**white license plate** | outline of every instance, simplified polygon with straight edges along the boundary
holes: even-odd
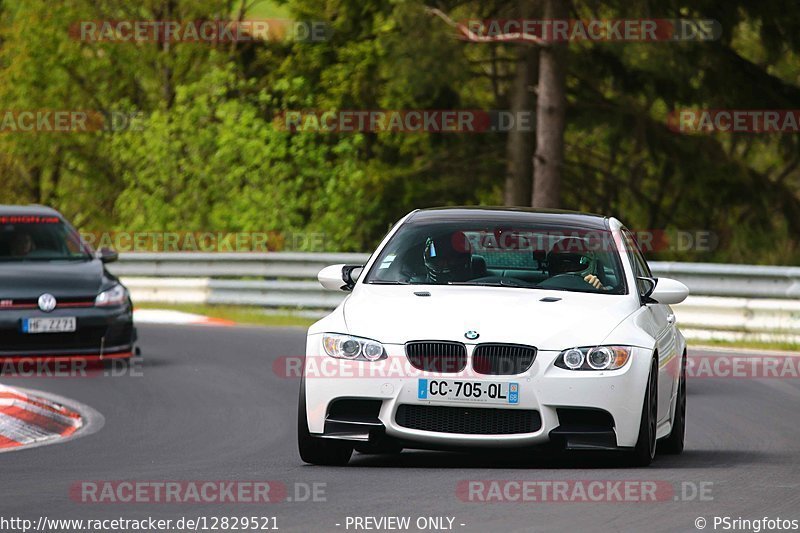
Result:
[[[418,379],[418,399],[432,401],[459,401],[477,403],[512,405],[519,404],[520,394],[519,384],[515,382],[489,382],[442,379]]]
[[[50,333],[75,332],[77,328],[76,317],[60,317],[58,318],[37,318],[23,319],[22,324],[22,332],[27,334]]]

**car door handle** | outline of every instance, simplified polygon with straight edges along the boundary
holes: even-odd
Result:
[[[670,324],[674,324],[676,320],[675,315],[672,313],[667,316],[667,322]]]

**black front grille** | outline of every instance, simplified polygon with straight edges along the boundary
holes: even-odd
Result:
[[[27,308],[38,309],[38,297],[33,298],[7,299],[0,295],[0,311],[17,309],[22,308]],[[56,309],[80,307],[93,307],[95,302],[95,296],[89,297],[58,297]]]
[[[64,333],[25,334],[18,331],[7,329],[0,331],[0,351],[29,350],[36,350],[41,349],[48,350],[84,348],[91,346],[99,348],[102,339],[108,327],[91,327],[83,328],[79,327],[76,332]]]
[[[36,351],[40,352],[52,350],[60,352],[67,351],[84,351],[89,352],[100,351],[101,347],[109,348],[132,344],[132,324],[122,324],[110,326],[81,326],[79,319],[77,332],[59,333],[25,334],[16,329],[0,329],[0,352],[7,354],[17,352],[23,353]]]
[[[455,373],[465,370],[467,362],[467,354],[465,345],[461,343],[442,341],[414,341],[406,344],[406,355],[412,366],[422,371],[441,373]]]
[[[534,347],[510,344],[481,344],[476,347],[473,356],[473,368],[478,374],[493,375],[513,375],[526,372],[534,362],[537,351]]]
[[[541,420],[539,412],[534,410],[477,408],[419,405],[400,405],[396,413],[395,420],[398,425],[411,429],[444,433],[494,435],[532,433],[538,431],[541,427]]]

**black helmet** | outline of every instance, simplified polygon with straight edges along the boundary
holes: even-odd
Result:
[[[584,239],[575,237],[568,237],[557,242],[549,253],[547,258],[550,275],[555,275],[569,273],[574,273],[583,276],[595,273],[596,257],[594,251],[590,249],[588,242]]]
[[[463,233],[459,232],[455,234],[436,237],[427,237],[424,253],[424,261],[429,281],[433,283],[446,283],[452,281],[467,281],[472,275],[472,256],[469,242]]]

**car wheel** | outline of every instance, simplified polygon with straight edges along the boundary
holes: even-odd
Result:
[[[342,466],[346,465],[349,461],[353,452],[353,447],[345,442],[315,437],[310,434],[307,421],[307,415],[305,397],[305,385],[303,380],[301,384],[300,397],[298,404],[298,447],[301,458],[304,462],[315,465]]]
[[[659,442],[659,451],[668,454],[680,454],[684,450],[685,432],[686,408],[686,355],[684,354],[681,364],[681,373],[679,381],[674,418],[671,432],[669,436]]]
[[[637,443],[630,457],[632,464],[636,466],[646,466],[650,464],[655,456],[656,446],[657,413],[658,369],[657,358],[653,358],[648,379],[648,384],[645,393],[640,424],[640,428]]]

